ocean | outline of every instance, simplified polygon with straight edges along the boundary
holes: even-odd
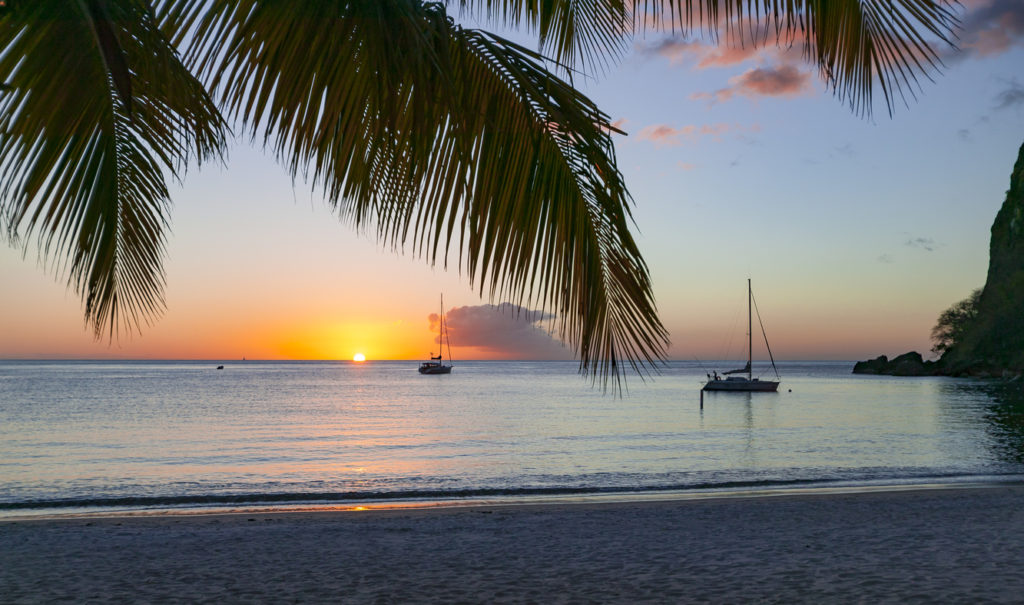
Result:
[[[0,361],[0,517],[119,511],[193,511],[304,507],[583,498],[631,498],[726,491],[1018,481],[1024,478],[1024,385],[999,381],[937,377],[909,378],[852,375],[852,362],[782,362],[779,366],[782,382],[778,393],[705,393],[701,409],[700,386],[713,363],[671,362],[654,378],[629,377],[625,396],[617,397],[578,375],[575,362],[459,361],[450,376],[420,376],[415,361],[325,362],[189,361]]]

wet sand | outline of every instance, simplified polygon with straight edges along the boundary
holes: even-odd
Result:
[[[425,509],[57,519],[0,521],[0,602],[318,602],[373,603],[534,602],[669,603],[692,602],[1024,602],[1024,485],[979,487],[587,504],[554,504]]]

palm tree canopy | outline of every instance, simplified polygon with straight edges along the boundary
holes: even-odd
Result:
[[[98,336],[125,326],[136,328],[162,310],[162,253],[170,200],[163,170],[177,177],[192,158],[202,162],[220,153],[224,145],[225,122],[203,87],[181,63],[157,26],[147,2],[88,0],[77,2],[42,0],[30,2],[6,2],[0,20],[0,130],[0,224],[11,241],[36,234],[41,256],[54,260],[84,299],[86,319]]]
[[[800,46],[840,98],[857,111],[870,111],[873,86],[880,85],[888,105],[939,64],[934,42],[950,42],[957,19],[941,0],[776,1],[459,0],[458,8],[502,24],[533,29],[541,42],[539,53],[485,31],[461,27],[448,16],[449,5],[418,0],[206,0],[35,0],[0,4],[0,225],[13,243],[31,235],[85,299],[86,319],[98,335],[149,322],[162,310],[162,256],[169,201],[164,174],[178,179],[189,162],[219,157],[225,148],[226,117],[277,155],[283,165],[321,190],[342,218],[434,263],[457,265],[484,294],[557,312],[563,337],[577,349],[582,369],[606,380],[620,378],[623,362],[641,370],[665,356],[668,335],[658,318],[647,267],[630,232],[632,203],[616,163],[609,117],[570,84],[575,69],[598,69],[627,48],[631,33],[644,28],[701,29],[730,43],[758,43],[758,33],[772,29],[778,38]]]

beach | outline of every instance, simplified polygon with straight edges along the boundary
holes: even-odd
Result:
[[[457,507],[211,514],[160,514],[9,520],[0,523],[0,599],[4,602],[344,602],[348,603],[469,602],[1021,602],[1024,589],[1024,484],[839,492],[831,490],[640,501],[478,505]]]

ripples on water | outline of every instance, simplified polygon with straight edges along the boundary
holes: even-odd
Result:
[[[961,379],[853,376],[850,363],[782,363],[782,385],[778,394],[706,393],[702,411],[698,394],[704,371],[695,363],[672,363],[655,381],[630,380],[626,398],[608,396],[577,375],[574,362],[462,362],[451,376],[420,376],[414,362],[237,362],[215,371],[217,362],[0,362],[0,513],[77,505],[153,506],[378,499],[487,497],[754,487],[778,485],[904,483],[1015,475],[1024,469],[1024,398],[1020,384]]]

